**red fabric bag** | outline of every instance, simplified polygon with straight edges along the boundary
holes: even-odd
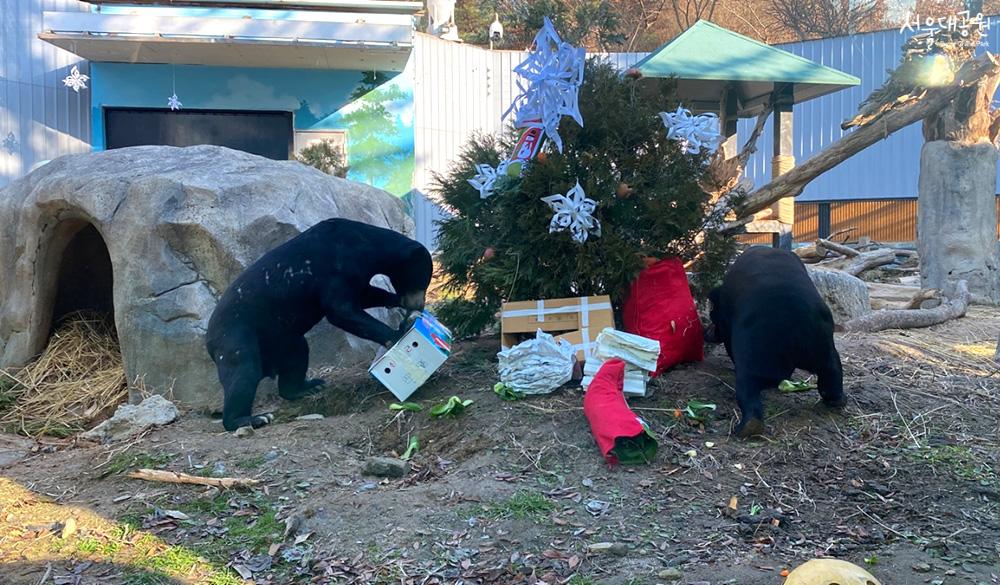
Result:
[[[601,452],[609,465],[647,463],[655,457],[658,447],[657,441],[638,417],[629,408],[625,400],[623,391],[625,364],[622,360],[613,359],[604,363],[595,376],[584,396],[584,413],[590,425],[592,433]]]
[[[643,270],[632,284],[630,294],[623,307],[623,318],[625,331],[659,341],[661,348],[654,377],[680,363],[702,361],[704,348],[703,331],[683,265],[678,258],[667,258],[654,263]]]

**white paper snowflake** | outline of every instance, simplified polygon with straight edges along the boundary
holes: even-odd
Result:
[[[668,138],[678,141],[686,153],[697,154],[703,149],[710,154],[714,153],[717,149],[721,140],[718,117],[712,113],[707,113],[696,116],[692,116],[689,110],[679,106],[675,112],[663,112],[659,114],[667,131]]]
[[[496,168],[486,164],[479,164],[475,166],[477,173],[473,178],[468,180],[469,184],[479,191],[481,199],[486,199],[492,195],[497,179],[502,177],[506,174],[510,161],[506,160],[500,162]]]
[[[178,98],[175,92],[173,95],[168,98],[168,107],[172,110],[177,110],[181,109],[183,105]]]
[[[525,60],[513,70],[521,77],[517,82],[520,92],[502,118],[507,117],[512,111],[516,111],[515,123],[517,127],[533,127],[542,129],[546,137],[553,142],[562,153],[562,140],[558,133],[558,127],[562,116],[569,115],[582,127],[583,122],[578,103],[578,91],[584,75],[585,49],[575,47],[561,40],[550,20],[546,17],[542,28],[536,36],[533,49]]]
[[[600,222],[592,216],[597,206],[595,201],[586,197],[584,190],[577,180],[577,184],[564,195],[557,194],[542,198],[555,212],[549,226],[550,233],[558,231],[569,230],[574,241],[581,244],[585,242],[590,234],[599,238],[601,234],[601,227]]]
[[[9,132],[7,136],[3,139],[2,144],[3,148],[11,155],[15,154],[18,148],[18,141],[16,137],[13,132]]]
[[[70,74],[66,77],[63,80],[64,85],[69,88],[78,93],[82,89],[87,89],[86,83],[89,79],[89,76],[80,73],[78,68],[75,64],[71,69]]]

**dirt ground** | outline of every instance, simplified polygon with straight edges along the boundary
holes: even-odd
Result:
[[[256,583],[436,583],[781,584],[781,571],[817,556],[839,557],[865,567],[885,584],[1000,584],[1000,377],[991,360],[1000,326],[999,310],[974,307],[966,318],[929,329],[838,336],[851,404],[840,414],[819,407],[817,393],[770,393],[766,398],[768,436],[752,442],[728,437],[735,415],[732,366],[721,347],[710,347],[705,362],[678,368],[656,381],[652,398],[629,400],[658,436],[661,450],[652,465],[611,469],[601,460],[582,412],[582,390],[568,387],[546,396],[505,403],[494,394],[496,338],[461,344],[442,370],[413,397],[423,412],[390,412],[392,396],[360,370],[325,372],[331,389],[320,397],[278,405],[278,422],[244,439],[223,432],[220,423],[196,413],[132,442],[109,447],[47,440],[26,460],[0,470],[0,584],[56,583],[242,583],[240,574]],[[136,467],[152,467],[201,475],[257,478],[262,484],[250,490],[230,491],[146,482],[126,477]],[[382,480],[361,474],[366,457],[402,453],[414,435],[421,446],[406,477]],[[475,401],[462,416],[432,420],[427,411],[453,394]],[[718,405],[706,427],[694,426],[676,412],[692,400]],[[311,412],[325,415],[320,420],[294,420]]]

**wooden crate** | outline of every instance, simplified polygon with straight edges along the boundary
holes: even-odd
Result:
[[[575,345],[582,342],[586,335],[592,342],[605,327],[614,327],[614,319],[610,298],[604,294],[600,296],[511,302],[503,304],[501,311],[501,344],[505,349],[517,344],[524,335],[533,336],[538,329],[557,336],[564,334],[579,334],[578,341],[566,338]],[[587,353],[581,348],[577,356],[582,356]]]

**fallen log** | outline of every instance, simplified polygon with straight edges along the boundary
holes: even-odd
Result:
[[[835,142],[819,153],[750,194],[736,210],[739,217],[751,215],[782,199],[799,195],[809,182],[864,149],[905,127],[922,120],[943,109],[965,89],[978,83],[980,79],[1000,73],[1000,61],[987,51],[981,56],[962,65],[951,84],[946,86],[927,89],[923,97],[887,110]]]
[[[855,257],[842,258],[820,263],[819,266],[829,269],[841,270],[853,276],[857,276],[866,271],[876,267],[893,263],[895,260],[895,254],[893,250],[888,248],[882,248],[874,251],[860,253]]]
[[[220,478],[195,476],[183,473],[159,470],[145,469],[140,469],[131,473],[126,477],[143,480],[168,483],[202,485],[226,489],[251,487],[260,484],[258,480],[239,478]]]
[[[862,253],[845,245],[839,244],[822,238],[816,239],[816,247],[821,248],[849,257],[854,257],[858,256]]]
[[[891,309],[879,310],[843,323],[843,329],[848,332],[874,332],[890,329],[902,329],[926,327],[942,323],[965,315],[971,299],[966,280],[960,280],[956,286],[956,296],[937,307],[930,309],[895,310]]]
[[[816,246],[804,246],[802,247],[796,248],[792,251],[805,263],[813,263],[818,262],[827,258],[827,254],[825,250],[820,249]]]
[[[934,289],[923,290],[918,286],[911,286],[895,284],[868,282],[867,284],[872,310],[889,309],[918,309],[922,303],[927,300],[940,297],[940,292]]]
[[[921,307],[924,301],[939,298],[941,292],[936,289],[925,289],[917,292],[912,297],[904,308],[909,310],[922,308]]]

